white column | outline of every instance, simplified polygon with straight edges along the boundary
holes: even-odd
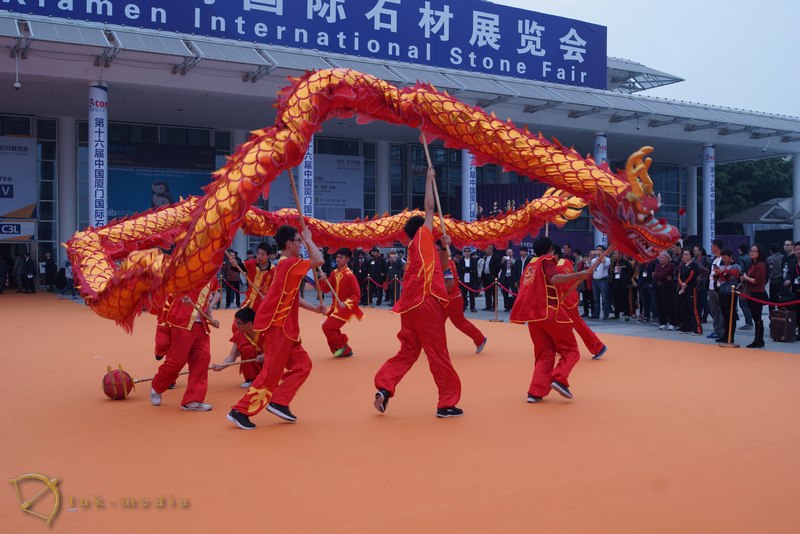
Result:
[[[710,143],[703,144],[703,197],[702,202],[703,218],[702,239],[703,247],[709,252],[711,248],[711,243],[715,238],[715,150],[714,145]]]
[[[466,222],[474,222],[477,218],[477,172],[474,155],[467,150],[462,150],[461,159],[461,189],[462,193],[461,204],[461,219]]]
[[[800,153],[795,153],[793,156],[793,192],[792,190],[793,202],[792,215],[794,216],[800,212]],[[800,241],[800,220],[796,219],[793,222],[793,239],[795,242]]]
[[[66,243],[78,229],[78,214],[77,209],[78,201],[77,154],[78,145],[77,140],[76,119],[63,117],[58,119],[57,148],[57,217],[58,239],[60,243]],[[60,269],[66,257],[64,247],[57,247],[55,258]]]
[[[376,193],[375,203],[376,215],[379,216],[390,212],[391,206],[390,148],[389,141],[376,141]]]
[[[687,212],[687,235],[697,235],[698,231],[697,222],[697,166],[689,166],[687,169],[687,204],[686,208]]]
[[[237,251],[242,259],[246,259],[246,252],[249,247],[249,238],[240,228],[235,235],[230,248],[231,248]],[[240,145],[247,141],[249,136],[249,132],[242,130],[233,130],[231,133],[231,154],[235,153]]]
[[[595,162],[599,165],[601,165],[608,162],[607,143],[606,132],[594,132],[594,151],[593,155]],[[601,245],[608,246],[608,237],[595,227],[594,230],[594,246]]]
[[[245,260],[246,256],[246,252],[249,247],[249,238],[240,228],[236,233],[230,247],[239,253],[240,257]],[[249,133],[243,130],[233,130],[231,133],[231,154],[235,153],[238,149],[239,145],[243,144],[247,140]]]
[[[103,82],[94,82],[89,86],[88,97],[88,159],[89,223],[96,227],[105,226],[108,222],[108,199],[107,190],[108,154],[109,102],[108,88]]]

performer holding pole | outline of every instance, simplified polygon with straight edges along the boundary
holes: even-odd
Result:
[[[445,309],[447,316],[455,327],[472,339],[476,348],[475,353],[481,353],[485,347],[488,338],[473,324],[464,316],[464,301],[458,282],[457,268],[449,253],[450,238],[445,236],[436,242],[444,275],[445,287],[448,293],[449,301]]]
[[[210,411],[213,405],[204,402],[208,384],[208,367],[211,359],[210,348],[210,325],[218,328],[219,322],[213,319],[211,310],[220,297],[217,280],[214,278],[202,288],[190,292],[183,298],[177,298],[173,295],[169,296],[160,315],[164,321],[159,325],[168,328],[169,343],[166,358],[159,368],[156,375],[153,379],[150,394],[151,403],[156,406],[160,406],[162,402],[162,394],[174,383],[182,368],[188,364],[189,368],[188,384],[181,403],[182,409],[188,411]]]
[[[347,335],[341,332],[341,328],[353,317],[362,320],[363,312],[359,309],[360,291],[357,279],[348,266],[352,253],[349,248],[342,248],[336,251],[335,258],[337,267],[327,280],[329,290],[334,294],[334,302],[327,313],[328,319],[322,324],[322,329],[334,358],[343,357],[349,357],[353,355],[353,350],[349,345]]]
[[[572,322],[572,326],[592,355],[592,359],[596,360],[601,358],[607,352],[607,347],[591,329],[579,314],[578,305],[580,298],[578,292],[571,291],[562,293],[561,299],[562,305]],[[574,272],[574,264],[570,260],[563,258],[563,254],[559,245],[554,245],[554,255],[557,259],[556,272],[560,274],[570,274]],[[563,290],[563,286],[556,286],[558,290]]]
[[[257,426],[248,419],[265,408],[275,415],[289,422],[295,422],[297,418],[289,409],[289,404],[298,390],[306,380],[311,370],[311,360],[301,343],[298,316],[299,307],[324,314],[325,306],[321,303],[316,307],[299,296],[299,287],[308,270],[325,264],[322,254],[313,241],[310,230],[306,228],[300,233],[292,226],[280,226],[276,232],[275,239],[281,251],[281,259],[275,269],[273,281],[255,317],[254,331],[263,332],[264,366],[245,393],[228,414],[227,419],[241,429],[250,430]],[[306,260],[300,257],[301,249],[304,244],[310,258]]]
[[[411,217],[404,227],[404,231],[410,241],[407,266],[403,292],[391,311],[401,315],[401,328],[397,336],[400,342],[400,348],[396,355],[384,363],[377,373],[374,379],[376,390],[374,405],[379,412],[384,413],[390,398],[394,396],[397,385],[418,359],[421,351],[424,350],[439,393],[436,416],[442,418],[462,416],[464,412],[456,406],[461,397],[461,385],[458,375],[452,365],[447,347],[445,326],[446,314],[444,307],[448,301],[440,262],[435,250],[433,236],[434,192],[435,170],[430,166],[427,171],[425,201],[425,217],[417,216]]]
[[[520,290],[515,305],[511,311],[510,321],[520,323],[526,322],[534,347],[535,364],[532,379],[528,391],[528,403],[540,402],[553,389],[566,398],[572,400],[573,396],[569,389],[569,374],[580,357],[576,341],[572,329],[572,324],[562,301],[566,293],[560,293],[556,286],[587,278],[591,274],[588,270],[577,273],[561,274],[556,269],[557,262],[553,254],[553,245],[549,238],[543,237],[534,241],[534,251],[536,255],[525,270],[520,281]],[[556,353],[562,357],[556,365]]]
[[[243,375],[244,381],[241,385],[242,388],[249,388],[252,383],[261,371],[264,359],[263,348],[263,332],[255,332],[253,325],[256,315],[252,308],[244,307],[236,311],[234,318],[234,325],[236,329],[230,340],[232,344],[229,354],[221,364],[214,364],[210,367],[215,371],[220,371],[233,364],[240,356],[243,360],[238,371]]]

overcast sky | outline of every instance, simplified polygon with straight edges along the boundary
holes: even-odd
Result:
[[[496,3],[575,19],[606,26],[608,40],[607,55],[632,60],[661,71],[681,77],[686,81],[641,93],[647,95],[723,106],[800,117],[800,0],[646,0],[490,0]]]

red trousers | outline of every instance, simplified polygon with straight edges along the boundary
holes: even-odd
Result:
[[[189,371],[187,388],[181,402],[182,406],[191,402],[203,402],[208,388],[208,368],[211,360],[210,347],[210,338],[202,323],[195,322],[191,330],[175,327],[170,327],[170,346],[164,361],[160,366],[152,382],[153,389],[160,394],[167,390],[169,386],[175,382],[182,368],[188,364]]]
[[[246,381],[253,381],[259,374],[263,366],[261,363],[255,362],[248,363],[244,363],[239,365],[240,371]],[[256,358],[259,352],[257,348],[251,344],[248,343],[241,346],[237,346],[242,361]]]
[[[528,322],[530,336],[534,345],[535,364],[533,374],[528,393],[534,396],[543,397],[549,394],[551,382],[555,380],[566,386],[569,386],[569,374],[580,358],[578,347],[570,324],[557,323],[554,318],[542,321]],[[561,356],[556,365],[556,352]]]
[[[604,346],[603,342],[598,337],[590,328],[580,316],[577,307],[575,308],[568,308],[568,313],[570,318],[573,322],[572,326],[592,355],[595,355],[601,351]]]
[[[348,342],[348,337],[340,331],[341,329],[347,322],[329,315],[326,320],[322,325],[322,329],[327,341],[330,350],[333,354],[337,350],[346,346]]]
[[[401,328],[397,335],[401,345],[397,354],[385,362],[374,378],[376,388],[386,390],[393,396],[397,385],[418,359],[421,350],[424,350],[439,393],[438,408],[453,407],[460,401],[461,389],[460,380],[451,362],[447,347],[445,328],[446,312],[437,299],[427,295],[419,306],[401,315]]]
[[[473,343],[477,346],[483,343],[484,337],[483,333],[472,323],[465,317],[463,308],[464,304],[464,298],[460,297],[451,298],[448,305],[445,310],[448,317],[456,328],[472,339]]]
[[[156,329],[155,342],[154,354],[161,356],[166,355],[169,350],[170,344],[170,327],[165,325],[158,325]]]
[[[265,332],[263,337],[265,360],[263,367],[243,397],[233,406],[234,410],[252,417],[259,412],[270,402],[288,406],[301,386],[309,376],[312,366],[311,360],[300,342],[294,341],[286,337],[281,327],[270,327]]]

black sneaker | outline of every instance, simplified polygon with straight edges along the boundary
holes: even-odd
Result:
[[[384,413],[387,407],[389,400],[390,396],[389,392],[383,389],[379,389],[375,395],[374,406],[380,413]]]
[[[528,394],[527,401],[529,403],[535,403],[543,401],[543,397],[538,397],[531,394]]]
[[[287,421],[292,422],[296,422],[297,418],[294,414],[292,414],[288,406],[278,404],[271,402],[267,406],[267,410],[277,416]]]
[[[559,394],[568,399],[573,399],[573,395],[570,391],[567,386],[564,385],[559,382],[554,380],[551,384],[551,388],[559,393]]]
[[[437,409],[436,417],[441,418],[459,417],[463,415],[463,410],[454,406],[454,407],[441,408]]]
[[[255,429],[256,425],[250,421],[248,416],[242,413],[232,409],[226,417],[226,419],[238,426],[241,429],[246,430],[250,430]]]

